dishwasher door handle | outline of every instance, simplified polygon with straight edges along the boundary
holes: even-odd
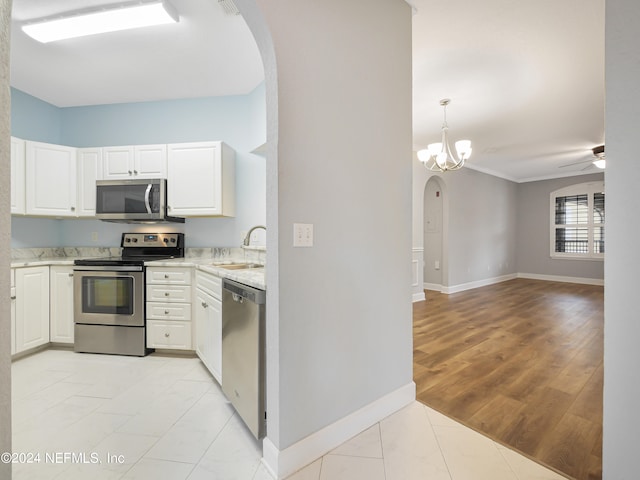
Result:
[[[232,293],[232,297],[233,301],[240,303],[244,303],[244,297],[241,296],[241,295],[234,293]]]

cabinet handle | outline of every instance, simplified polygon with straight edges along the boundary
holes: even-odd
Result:
[[[165,310],[164,312],[167,316],[169,314],[169,310]]]
[[[164,335],[167,339],[170,335],[169,333],[165,333]]]
[[[10,299],[12,300],[16,300],[16,296],[11,296]]]
[[[164,295],[166,297],[168,297],[170,295],[169,292],[165,292]]]
[[[68,273],[68,275],[69,277],[73,277],[73,273]]]
[[[164,276],[165,279],[168,279],[169,277],[168,273],[167,275],[166,273]]]
[[[209,305],[205,302],[203,302],[201,303],[202,307],[207,308],[208,306]]]
[[[72,206],[70,209],[73,213],[75,211],[75,207]]]
[[[137,175],[138,175],[138,171],[136,170],[134,170],[134,174]]]
[[[132,174],[132,171],[130,170],[129,169],[128,173],[131,177]]]

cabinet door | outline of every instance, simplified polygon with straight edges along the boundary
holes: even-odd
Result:
[[[167,178],[167,148],[165,144],[159,145],[143,145],[134,147],[134,175],[138,178]]]
[[[28,267],[15,269],[16,289],[16,353],[45,344],[49,342],[49,267]]]
[[[11,137],[11,200],[11,214],[25,214],[25,141],[17,138]]]
[[[15,333],[16,303],[16,291],[15,287],[11,287],[10,291],[11,299],[11,318],[10,316],[11,322],[11,355],[16,354]]]
[[[134,164],[134,148],[131,146],[118,146],[114,147],[103,147],[103,180],[127,179],[134,178],[133,168]]]
[[[221,302],[201,290],[197,290],[195,307],[196,311],[195,315],[196,321],[196,352],[207,368],[218,382],[221,383],[222,377],[221,378],[222,355],[221,349],[222,329],[222,321]]]
[[[74,340],[74,316],[73,293],[74,289],[73,278],[73,267],[69,266],[50,266],[50,342],[73,344]]]
[[[183,350],[189,350],[192,348],[191,337],[191,322],[169,322],[154,320],[147,321],[147,348],[157,348]]]
[[[76,216],[76,200],[77,196],[76,183],[76,149],[71,147],[27,141],[26,146],[26,213],[30,215],[57,216]]]
[[[77,151],[78,183],[78,199],[77,212],[79,217],[94,217],[96,204],[96,180],[102,179],[103,171],[102,148],[84,148]]]
[[[220,142],[203,142],[201,143],[173,144],[168,146],[168,200],[169,212],[176,216],[235,216],[235,175],[232,151]],[[223,162],[222,152],[223,148],[229,152],[228,160]]]

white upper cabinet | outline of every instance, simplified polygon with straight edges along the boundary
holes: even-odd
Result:
[[[172,144],[168,145],[168,166],[167,171],[168,199],[169,213],[174,216],[235,216],[235,153],[231,148],[222,142],[198,142],[196,143]]]
[[[64,217],[69,216],[76,216],[77,191],[76,186],[76,149],[71,147],[28,141],[26,145],[26,214],[34,215]]]
[[[118,146],[103,148],[103,180],[127,179],[144,178],[167,178],[167,146],[164,144],[156,145]]]
[[[11,136],[11,201],[11,214],[25,214],[25,141]]]
[[[77,214],[80,217],[94,217],[96,204],[96,180],[102,180],[103,169],[102,148],[82,148],[77,150],[78,195]]]

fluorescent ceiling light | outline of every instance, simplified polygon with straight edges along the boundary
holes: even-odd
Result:
[[[28,35],[38,41],[44,43],[60,40],[96,34],[170,23],[179,22],[179,16],[171,4],[165,1],[142,2],[119,5],[114,8],[79,12],[65,16],[60,16],[31,23],[22,26],[22,30]]]

